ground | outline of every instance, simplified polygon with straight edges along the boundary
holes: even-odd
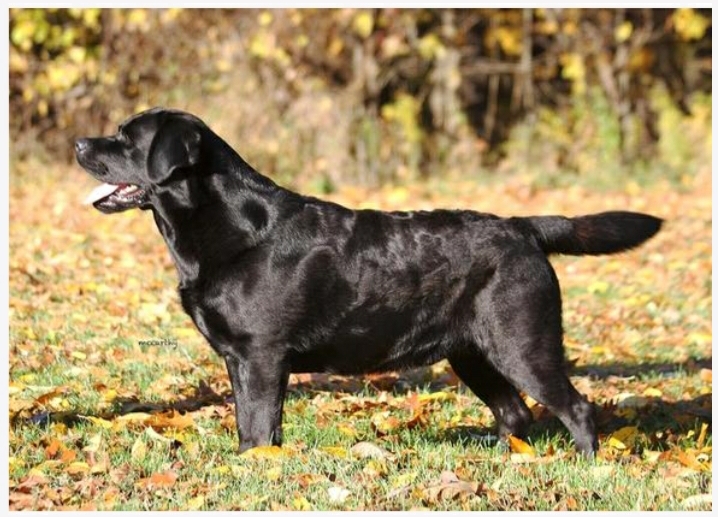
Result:
[[[517,176],[489,183],[471,178],[444,180],[378,190],[345,187],[328,197],[349,206],[391,209],[469,208],[502,215],[579,214],[618,209],[643,211],[667,219],[659,235],[635,251],[608,257],[557,257],[552,259],[562,286],[566,352],[574,385],[599,406],[600,453],[593,463],[576,456],[568,433],[543,407],[528,399],[537,421],[527,443],[514,439],[508,447],[495,444],[490,434],[493,420],[487,408],[459,383],[446,364],[394,374],[347,378],[325,375],[293,375],[285,411],[285,446],[261,448],[239,456],[225,368],[179,307],[174,267],[149,213],[136,211],[109,217],[79,203],[95,183],[78,168],[14,163],[10,183],[10,263],[9,476],[11,509],[407,509],[666,510],[711,509],[712,478],[711,175],[709,169],[677,184],[658,180],[644,186],[626,179],[618,189],[596,191],[578,185],[560,189],[537,189],[528,178]]]

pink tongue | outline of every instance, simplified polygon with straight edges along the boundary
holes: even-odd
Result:
[[[121,187],[118,185],[113,185],[105,183],[93,189],[93,190],[84,200],[82,204],[86,205],[91,204],[110,195],[119,189]]]

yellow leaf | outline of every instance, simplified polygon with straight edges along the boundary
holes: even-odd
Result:
[[[614,35],[617,43],[622,43],[629,39],[633,31],[633,24],[629,21],[625,21],[619,25],[615,30]]]
[[[658,389],[650,387],[643,391],[643,396],[648,397],[662,397],[662,392]]]
[[[357,436],[358,434],[357,430],[355,428],[348,424],[347,424],[342,423],[337,426],[337,430],[341,433],[349,437],[353,438]]]
[[[691,8],[682,8],[675,11],[672,18],[676,33],[680,35],[683,40],[693,40],[702,38],[710,23],[709,19],[701,15]]]
[[[638,436],[638,428],[634,426],[626,426],[615,431],[610,437],[608,443],[610,447],[620,450],[625,450],[633,445]]]
[[[392,486],[396,488],[408,485],[412,483],[419,473],[416,472],[407,472],[395,477],[392,481]]]
[[[141,462],[145,458],[147,450],[147,447],[142,438],[141,437],[136,439],[131,449],[131,458],[137,462]]]
[[[429,60],[435,57],[441,57],[445,52],[445,48],[438,36],[430,32],[419,40],[418,47],[419,52],[424,59]]]
[[[116,390],[114,389],[107,389],[103,394],[102,396],[104,401],[107,402],[111,402],[115,399],[117,398],[118,394]]]
[[[372,15],[368,12],[362,11],[355,17],[353,21],[352,26],[354,30],[361,38],[366,39],[371,33],[373,29],[374,21]]]
[[[85,353],[78,351],[73,351],[70,355],[74,358],[82,361],[86,360],[87,356]]]
[[[80,416],[82,418],[89,421],[95,425],[105,429],[109,429],[113,427],[113,422],[104,419],[99,417],[89,416]]]
[[[262,11],[260,15],[259,16],[259,22],[260,26],[265,27],[272,23],[273,17],[272,13],[268,11]]]
[[[451,392],[440,391],[432,393],[424,394],[419,394],[417,399],[421,402],[435,401],[437,400],[439,401],[456,400],[456,394]]]
[[[90,466],[85,462],[77,461],[79,462],[72,462],[64,471],[71,475],[86,474],[90,472]]]
[[[311,505],[307,499],[303,496],[299,496],[294,499],[292,504],[295,509],[304,511],[312,509]]]
[[[185,327],[178,327],[173,330],[174,336],[180,339],[183,338],[193,338],[199,335],[197,331],[193,328]]]
[[[101,446],[102,440],[102,434],[99,432],[94,435],[88,440],[88,444],[82,450],[85,452],[97,452]]]
[[[128,425],[134,424],[135,425],[140,424],[144,424],[152,415],[146,413],[139,412],[135,413],[130,413],[116,417],[114,421],[113,427],[118,428],[123,428]]]
[[[593,282],[589,285],[587,289],[589,293],[596,294],[603,294],[607,292],[610,286],[609,283],[601,280],[598,280]]]
[[[188,500],[186,504],[188,510],[198,510],[204,506],[205,500],[204,495],[199,495],[195,497]]]
[[[348,458],[349,454],[346,449],[342,447],[328,446],[322,446],[319,450],[336,457],[341,458]]]
[[[509,434],[509,442],[511,450],[516,453],[530,455],[528,456],[535,457],[536,453],[532,446],[527,443],[519,438]]]
[[[690,332],[687,337],[687,341],[700,345],[708,344],[712,343],[712,335],[707,333],[697,332]]]
[[[56,388],[49,392],[39,397],[35,400],[35,404],[44,405],[53,399],[65,393],[70,390],[65,386],[60,387]]]
[[[192,415],[189,413],[182,415],[174,409],[166,412],[151,415],[149,419],[148,418],[146,424],[160,430],[168,428],[179,429],[183,429],[194,426],[194,421]]]
[[[173,439],[164,436],[160,434],[151,427],[147,427],[144,434],[153,440],[165,443],[172,443]]]
[[[22,384],[11,382],[9,385],[9,395],[13,395],[22,392],[25,388],[26,387]]]
[[[385,461],[372,459],[368,461],[364,468],[362,470],[363,473],[371,477],[377,477],[382,476],[387,474],[388,471]]]
[[[275,481],[279,479],[281,477],[282,473],[282,467],[280,466],[277,466],[270,468],[265,471],[264,474],[267,480],[271,481]]]
[[[707,423],[705,423],[705,422],[701,424],[701,430],[698,438],[696,444],[697,449],[702,449],[704,446],[707,434],[708,427],[709,427]]]
[[[628,448],[627,447],[625,443],[624,443],[620,440],[612,436],[609,439],[608,443],[609,447],[620,450],[624,450]]]
[[[274,459],[284,457],[288,455],[281,447],[274,445],[270,445],[268,446],[258,446],[243,452],[240,456],[245,458],[262,459]]]
[[[224,475],[229,474],[231,471],[231,467],[228,465],[221,465],[212,469],[212,472],[221,476]]]

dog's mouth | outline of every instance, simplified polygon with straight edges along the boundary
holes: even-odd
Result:
[[[148,194],[146,190],[138,185],[125,183],[115,184],[105,183],[95,188],[84,200],[83,204],[87,205],[91,204],[97,209],[104,213],[112,213],[119,212],[133,208],[139,208],[144,206],[148,200]]]

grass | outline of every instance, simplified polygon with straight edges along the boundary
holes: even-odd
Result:
[[[148,214],[130,213],[110,218],[75,205],[93,183],[75,168],[52,170],[38,177],[31,174],[38,164],[15,164],[10,187],[10,505],[12,509],[203,510],[351,509],[384,510],[434,509],[447,510],[663,510],[710,509],[712,445],[711,412],[712,375],[710,170],[696,176],[683,191],[664,181],[632,191],[597,192],[580,186],[526,191],[520,180],[509,179],[503,184],[477,184],[471,178],[374,190],[340,188],[331,198],[346,204],[392,209],[455,206],[507,214],[583,213],[619,208],[649,211],[669,220],[663,232],[637,251],[613,257],[552,259],[563,287],[567,358],[573,363],[572,382],[599,405],[600,454],[593,463],[576,456],[569,433],[539,405],[531,407],[537,417],[526,447],[493,443],[489,435],[493,420],[488,409],[459,383],[445,364],[391,375],[344,378],[325,375],[293,377],[285,409],[285,447],[262,449],[255,456],[239,454],[228,380],[221,361],[197,333],[177,303],[175,270]],[[356,446],[368,442],[381,457],[365,457]],[[173,340],[177,346],[145,346],[139,340]]]

